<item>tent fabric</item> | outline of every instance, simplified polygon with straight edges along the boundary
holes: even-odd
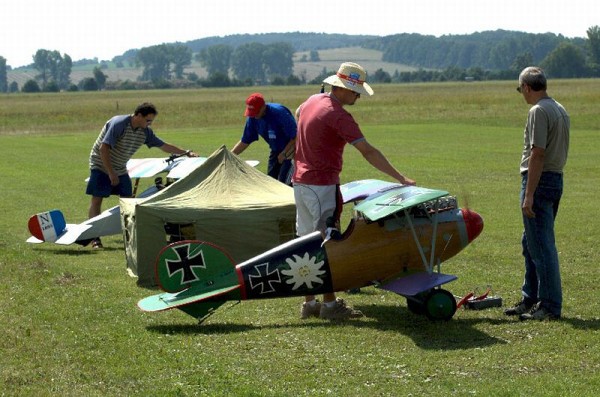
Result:
[[[154,263],[159,253],[170,241],[164,226],[183,230],[179,237],[205,241],[221,247],[238,263],[250,258],[293,238],[295,234],[295,206],[293,189],[248,165],[222,146],[209,157],[206,162],[188,175],[150,197],[141,199],[120,198],[121,216],[128,272],[138,277],[138,285],[146,287],[156,287]]]

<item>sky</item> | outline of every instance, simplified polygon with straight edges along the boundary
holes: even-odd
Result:
[[[32,57],[38,49],[55,50],[68,55],[75,61],[86,58],[108,60],[129,50],[165,43],[182,42],[214,36],[225,36],[235,34],[302,32],[361,34],[382,36],[404,33],[416,33],[436,36],[472,33],[499,29],[535,33],[554,33],[569,37],[587,37],[586,29],[600,24],[600,2],[587,0],[355,0],[336,1],[316,0],[214,0],[3,0],[0,9],[0,55],[14,68],[32,63]]]

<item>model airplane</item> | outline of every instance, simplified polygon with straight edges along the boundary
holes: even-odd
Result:
[[[72,224],[66,223],[64,215],[60,210],[56,209],[36,214],[30,217],[27,225],[32,236],[27,239],[28,243],[37,243],[49,242],[64,245],[69,245],[75,243],[86,245],[94,238],[118,234],[122,232],[119,206],[115,206],[106,210],[99,215],[89,219],[79,224]],[[127,163],[128,174],[134,180],[133,195],[139,198],[149,197],[173,181],[183,178],[204,163],[208,159],[204,157],[184,157],[187,153],[180,155],[172,155],[167,158],[152,158],[130,159]],[[163,185],[162,177],[155,179],[155,184],[149,187],[141,193],[136,195],[141,178],[153,177],[166,171],[167,184]],[[254,167],[258,165],[259,161],[247,159],[246,163]]]
[[[411,311],[425,314],[432,319],[450,320],[456,310],[456,301],[453,295],[439,286],[457,279],[454,275],[440,273],[440,264],[462,250],[480,234],[483,228],[483,221],[480,215],[471,210],[458,208],[456,199],[444,191],[373,180],[362,180],[341,186],[345,203],[355,202],[354,215],[347,230],[342,234],[329,229],[326,237],[317,232],[295,239],[237,265],[230,258],[227,253],[209,242],[195,241],[183,241],[171,244],[162,250],[156,262],[157,284],[166,292],[142,299],[137,304],[141,310],[151,312],[177,308],[201,321],[226,301],[312,295],[348,290],[372,285],[404,296]]]

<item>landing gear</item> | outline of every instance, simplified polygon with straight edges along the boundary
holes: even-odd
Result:
[[[425,314],[425,306],[424,302],[428,294],[428,290],[427,292],[420,293],[416,295],[411,297],[407,297],[407,306],[410,312],[414,314],[421,315]]]
[[[418,294],[413,297],[407,297],[407,304],[408,308],[412,313],[419,314],[424,314],[431,320],[439,321],[438,320],[446,321],[451,319],[456,311],[456,299],[450,292],[443,289],[432,289],[432,290]]]

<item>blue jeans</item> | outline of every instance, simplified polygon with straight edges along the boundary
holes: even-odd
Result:
[[[530,218],[523,215],[524,230],[522,238],[523,255],[525,260],[525,277],[522,292],[525,299],[531,303],[539,302],[545,308],[557,316],[561,316],[562,302],[562,291],[558,255],[555,243],[554,224],[563,190],[563,174],[551,172],[544,172],[541,176],[538,186],[534,194],[533,209],[536,217]],[[520,197],[521,205],[523,202],[527,178],[527,172],[522,176],[522,185]]]
[[[281,164],[280,162],[279,164],[278,157],[279,152],[271,151],[269,157],[267,170],[267,174],[273,178],[278,180],[283,183],[291,185],[291,173],[292,161],[289,159],[284,160]]]

